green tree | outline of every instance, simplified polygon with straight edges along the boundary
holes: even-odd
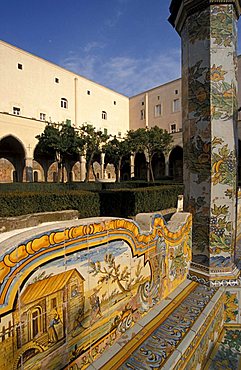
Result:
[[[122,163],[123,158],[126,156],[131,154],[131,150],[129,141],[126,139],[118,140],[115,135],[115,137],[114,138],[104,145],[103,150],[110,160],[109,160],[115,167],[116,177],[116,181],[120,183],[120,174]]]
[[[84,142],[82,138],[78,135],[76,131],[72,126],[64,124],[62,125],[57,125],[53,123],[46,124],[46,126],[42,134],[35,137],[39,140],[38,145],[40,152],[49,154],[53,155],[58,165],[58,172],[57,181],[60,182],[61,173],[62,171],[62,181],[64,181],[64,167],[67,161],[76,154],[80,155],[83,150]]]
[[[100,154],[102,151],[102,146],[105,144],[109,137],[107,134],[101,133],[103,132],[99,130],[95,131],[97,130],[91,125],[87,124],[83,124],[80,128],[80,136],[84,143],[83,147],[86,155],[87,171],[86,179],[87,183],[89,180],[91,167],[92,167],[93,173],[96,179],[96,176],[93,167],[93,162],[94,156]]]
[[[156,126],[149,128],[140,128],[134,131],[132,130],[128,131],[127,136],[128,141],[132,151],[136,152],[142,152],[146,155],[147,165],[147,179],[149,183],[151,177],[153,182],[155,181],[153,172],[152,163],[153,156],[162,152],[166,153],[170,150],[173,139],[171,135],[167,131],[162,129]]]

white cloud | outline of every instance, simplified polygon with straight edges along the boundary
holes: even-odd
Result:
[[[105,70],[105,84],[129,96],[131,96],[169,81],[176,78],[180,77],[180,52],[177,50],[172,50],[164,54],[154,54],[145,58],[138,59],[125,57],[112,58],[104,64],[102,68]]]
[[[180,77],[180,51],[177,49],[173,49],[169,50],[164,53],[159,52],[145,57],[137,58],[126,56],[116,56],[106,60],[99,54],[92,55],[90,47],[90,52],[72,53],[66,58],[61,63],[64,67],[84,76],[128,96],[132,96],[146,90]],[[88,48],[83,48],[87,50],[88,52]]]
[[[83,49],[84,52],[88,53],[94,50],[95,49],[101,49],[105,47],[105,44],[101,42],[96,41],[92,41],[92,42],[87,43]]]
[[[107,27],[111,28],[115,27],[123,13],[121,10],[117,9],[112,17],[112,18],[107,19],[104,23]]]

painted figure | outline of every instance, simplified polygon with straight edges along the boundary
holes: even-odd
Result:
[[[100,291],[98,289],[94,288],[94,290],[93,294],[89,297],[91,308],[91,319],[90,324],[92,324],[97,316],[102,317],[100,304],[100,300],[98,295],[96,294]]]
[[[56,309],[51,320],[50,321],[48,330],[49,342],[50,343],[56,343],[58,341],[58,337],[57,332],[55,328],[55,325],[59,324],[61,321],[58,313]]]

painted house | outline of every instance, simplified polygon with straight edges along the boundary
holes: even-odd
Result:
[[[84,278],[75,268],[64,272],[30,284],[25,288],[20,296],[19,302],[13,315],[15,324],[20,324],[17,326],[16,345],[17,354],[23,356],[24,362],[39,352],[46,350],[57,343],[62,344],[65,337],[66,333],[71,331],[79,312],[84,312]]]

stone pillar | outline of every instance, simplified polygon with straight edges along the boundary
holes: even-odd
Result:
[[[169,155],[167,156],[165,156],[165,176],[169,176],[170,175],[169,166]]]
[[[147,92],[145,95],[145,113],[146,127],[149,127],[149,97]]]
[[[75,122],[74,122],[77,127],[78,121],[78,102],[79,98],[78,93],[78,78],[75,77],[74,80],[74,88],[75,104]]]
[[[81,156],[80,157],[80,181],[85,181],[86,177],[86,159],[84,155],[83,155]]]
[[[135,160],[135,156],[132,154],[130,157],[130,177],[133,178],[135,177],[135,166],[134,164]]]
[[[33,158],[25,158],[25,162],[26,178],[26,182],[33,182]]]
[[[193,215],[193,261],[190,273],[211,281],[218,280],[233,280],[237,278],[239,273],[234,263],[234,258],[236,227],[236,178],[237,168],[236,161],[237,119],[237,57],[236,53],[237,31],[237,20],[240,14],[240,0],[173,0],[170,7],[171,15],[169,20],[180,35],[182,40],[182,87],[183,131],[184,159],[184,211],[190,211]]]
[[[101,179],[104,179],[105,177],[105,170],[104,166],[105,162],[105,153],[101,153],[101,164],[100,162],[101,168]]]

